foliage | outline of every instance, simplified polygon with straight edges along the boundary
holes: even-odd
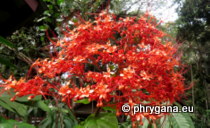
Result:
[[[207,111],[209,110],[210,104],[210,98],[209,100],[210,94],[210,85],[209,77],[210,72],[209,67],[210,63],[209,58],[210,40],[209,35],[210,33],[209,24],[210,26],[209,8],[206,0],[186,0],[183,1],[179,11],[180,18],[177,22],[178,26],[178,30],[177,39],[181,42],[183,42],[182,48],[183,52],[183,56],[182,61],[189,65],[188,71],[185,76],[188,83],[193,83],[193,87],[186,93],[188,100],[183,101],[183,104],[192,105],[194,106],[195,110],[194,118],[193,118],[196,123],[196,127],[209,127],[210,115]]]
[[[20,103],[16,102],[11,102],[9,98],[3,97],[1,97],[0,100],[0,105],[5,108],[11,111],[12,112],[13,112],[23,117],[27,115],[27,106],[24,105]]]
[[[0,118],[0,128],[12,128],[16,127],[19,128],[35,128],[35,126],[25,123],[16,121],[14,120],[6,120],[1,117]]]
[[[138,126],[138,128],[194,128],[194,124],[189,113],[171,113],[168,115],[166,115],[157,120],[154,121],[156,122],[152,122],[152,121],[145,118],[142,119],[143,123],[143,124]],[[132,127],[131,123],[128,122],[130,121],[125,121],[127,122],[121,123],[119,124],[119,128],[130,128]]]
[[[182,7],[181,8],[179,13],[180,17],[181,24],[179,28],[179,31],[177,36],[181,39],[184,39],[190,41],[194,41],[199,42],[204,44],[207,41],[209,41],[209,36],[210,32],[208,28],[210,23],[209,11],[206,0],[185,0]]]
[[[81,124],[76,126],[76,128],[94,128],[92,127],[99,128],[118,128],[118,122],[116,117],[114,113],[102,113],[99,115],[95,115],[93,114],[88,117],[87,118],[84,122],[81,122]]]
[[[43,110],[47,112],[47,115],[45,119],[43,119],[39,125],[39,128],[74,128],[72,127],[76,126],[77,122],[74,116],[70,110],[65,108],[65,105],[61,103],[60,103],[56,106],[58,107],[54,106],[49,107],[42,102],[40,102],[40,106]]]
[[[32,115],[34,115],[33,112],[35,112],[37,108],[40,109],[38,112],[46,113],[47,116],[44,118],[38,126],[38,127],[43,128],[52,128],[54,127],[59,128],[57,127],[63,128],[67,128],[75,126],[77,123],[77,122],[71,111],[68,108],[67,110],[65,105],[61,103],[57,105],[52,105],[49,101],[45,100],[47,101],[41,99],[41,96],[37,96],[31,100],[29,101],[26,96],[20,98],[16,98],[15,101],[10,101],[11,96],[6,94],[3,94],[0,98],[0,106],[16,114],[18,114],[21,120],[27,122],[25,121],[29,122],[29,120]],[[3,124],[2,123],[2,127],[11,127],[16,124],[19,128],[25,127],[28,125],[20,123],[16,122],[18,121],[8,120],[9,121],[2,120]],[[35,114],[35,116],[39,116],[39,114]],[[11,123],[9,126],[8,123]],[[13,121],[14,123],[14,124],[12,123]]]
[[[40,0],[40,5],[46,10],[39,16],[37,16],[33,23],[29,23],[16,31],[10,36],[4,38],[0,38],[0,63],[3,65],[0,65],[1,73],[4,78],[8,78],[9,75],[12,74],[17,78],[23,77],[28,72],[26,72],[29,68],[32,62],[38,58],[50,57],[53,53],[49,51],[51,44],[47,36],[53,40],[58,37],[62,37],[63,35],[62,31],[66,26],[71,27],[71,23],[79,21],[77,15],[81,13],[81,17],[85,18],[85,19],[89,18],[87,14],[89,12],[93,12],[97,10],[99,12],[107,7],[105,5],[104,8],[100,8],[105,1],[103,0],[92,1],[80,0]],[[93,5],[90,9],[89,5]],[[70,19],[74,22],[69,22]],[[14,68],[14,64],[17,68]]]

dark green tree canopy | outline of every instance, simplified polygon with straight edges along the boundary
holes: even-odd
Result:
[[[179,13],[180,17],[180,22],[182,22],[182,23],[179,27],[178,35],[177,35],[179,40],[183,40],[194,41],[199,42],[204,44],[206,42],[210,40],[210,31],[209,24],[210,26],[210,9],[208,0],[185,0],[183,4]]]

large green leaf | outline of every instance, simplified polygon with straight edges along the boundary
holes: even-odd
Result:
[[[115,109],[111,107],[102,107],[102,109],[107,111],[116,112],[116,109]]]
[[[149,126],[149,121],[145,118],[142,119],[143,123],[143,127],[142,125],[141,128],[148,128]]]
[[[32,99],[30,100],[28,100],[28,96],[18,97],[17,96],[16,101],[21,102],[35,101],[40,101],[42,98],[42,96],[40,95],[36,96]]]
[[[173,127],[174,128],[194,128],[194,125],[190,116],[188,113],[172,113],[172,117],[171,120]]]
[[[10,111],[18,113],[20,116],[25,117],[27,114],[27,106],[17,102],[11,102],[9,98],[4,97],[0,97],[0,105],[6,109],[10,110]]]
[[[15,48],[14,44],[9,41],[1,36],[0,37],[0,43],[1,43],[11,48]]]
[[[26,95],[28,96],[17,97],[16,96],[15,101],[19,102],[23,102],[34,101],[40,101],[42,98],[42,96],[40,95],[34,97],[33,99],[29,100],[28,101],[28,97],[31,95]],[[8,93],[5,93],[1,94],[1,97],[8,98],[14,97],[15,95],[14,91],[12,90],[10,91],[9,92],[9,96]]]
[[[25,123],[21,122],[18,122],[14,120],[6,120],[1,117],[0,118],[0,128],[35,128],[35,126]]]
[[[75,128],[118,128],[118,122],[115,114],[113,113],[101,113],[100,115],[96,116],[93,114],[88,117],[83,123],[83,124],[80,125]]]
[[[13,108],[0,99],[0,106],[10,111],[15,113],[15,109],[14,111]]]
[[[50,116],[46,116],[48,117],[41,121],[41,123],[39,124],[39,128],[48,128],[52,127],[53,121],[52,117]],[[54,121],[54,123],[55,123],[55,122]]]
[[[89,100],[85,98],[86,99],[82,99],[75,102],[77,103],[88,104],[91,102]]]
[[[38,107],[44,111],[46,112],[50,112],[50,109],[47,104],[44,103],[44,101],[38,101],[37,103],[37,107]]]
[[[74,120],[71,119],[73,118],[65,117],[64,118],[64,124],[65,128],[70,128],[74,127],[75,124]]]
[[[171,128],[170,124],[171,126],[171,123],[169,117],[170,116],[165,116],[160,119],[160,124],[158,124],[159,127],[164,128]]]
[[[194,128],[194,125],[190,116],[188,113],[172,113],[169,115],[165,116],[160,119],[160,124],[158,124],[158,127],[169,128]]]

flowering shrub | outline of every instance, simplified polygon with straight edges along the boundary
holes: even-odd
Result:
[[[131,106],[136,104],[151,105],[156,105],[171,104],[177,100],[184,91],[184,80],[182,75],[182,71],[176,69],[182,66],[178,57],[176,57],[177,48],[171,43],[163,40],[166,35],[155,27],[157,25],[152,17],[143,16],[140,18],[130,17],[117,19],[114,15],[109,15],[105,13],[101,13],[93,22],[86,21],[76,25],[75,29],[64,32],[64,37],[60,40],[54,43],[54,49],[57,54],[51,58],[39,59],[33,63],[31,67],[37,71],[35,77],[29,80],[25,78],[23,78],[17,81],[12,78],[3,81],[6,83],[3,86],[5,91],[12,89],[17,94],[11,99],[15,101],[15,97],[19,97],[29,95],[29,99],[30,99],[37,95],[50,96],[58,97],[70,107],[72,102],[83,99],[87,99],[90,101],[97,101],[97,107],[108,106],[115,107],[118,115],[124,114],[120,110],[122,105],[127,103]],[[143,117],[154,120],[165,114],[163,113],[158,115],[146,113],[142,113],[134,114],[131,112],[125,114],[130,116],[133,122],[140,122]]]

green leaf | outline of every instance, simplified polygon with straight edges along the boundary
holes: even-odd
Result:
[[[48,117],[41,121],[39,125],[39,128],[50,128],[50,127],[53,122],[51,117],[49,115]]]
[[[34,128],[36,127],[32,125],[27,123],[19,122],[14,120],[10,120],[0,119],[0,128]]]
[[[36,96],[32,99],[29,101],[38,101],[42,100],[42,95],[38,95]],[[18,101],[24,100],[22,99],[18,99]],[[28,100],[28,97],[27,98]]]
[[[6,102],[1,101],[1,98],[0,101],[0,106],[10,111],[15,113],[15,112],[12,108],[12,107],[5,103]]]
[[[62,4],[64,1],[65,0],[57,0],[58,5]]]
[[[45,104],[44,101],[38,101],[37,103],[37,107],[38,107],[44,111],[49,112],[51,111],[49,107],[47,107],[49,106]]]
[[[48,26],[46,25],[41,25],[40,27],[39,25],[39,30],[42,31],[46,31],[48,28]]]
[[[86,98],[84,99],[82,99],[75,102],[78,103],[89,104],[91,102]]]
[[[35,101],[40,101],[42,97],[43,96],[40,95],[36,96],[30,100],[28,100],[28,96],[21,97],[17,97],[15,100],[16,101],[22,102]]]
[[[9,98],[4,97],[0,97],[0,99],[1,103],[5,103],[4,106],[1,107],[4,107],[9,110],[13,112],[17,112],[20,116],[25,117],[27,114],[27,106],[19,103],[17,102],[11,102]]]
[[[120,123],[118,127],[121,128],[132,128],[131,122],[125,121],[127,122]],[[140,126],[140,128],[141,128],[141,127]]]
[[[113,108],[109,107],[102,107],[102,109],[114,112],[115,112],[117,111]]]
[[[74,126],[73,124],[75,123],[69,118],[65,118],[64,120],[64,124],[66,128],[70,128]]]
[[[190,116],[189,113],[171,113],[171,115],[163,117],[160,119],[161,125],[159,126],[166,128],[171,128],[173,125],[173,128],[194,128],[194,125]],[[180,108],[182,107],[179,103],[175,102],[174,104]]]
[[[74,127],[77,123],[76,119],[73,117],[71,112],[68,113],[62,112],[61,108],[56,108],[58,109],[51,109],[51,111],[47,112],[47,116],[44,120],[43,119],[39,125],[39,128],[60,128],[61,124],[65,127],[63,128],[74,128]],[[58,113],[61,116],[62,120],[58,119]],[[58,122],[60,123],[57,123]]]
[[[14,44],[9,41],[1,36],[0,37],[0,43],[1,43],[11,48],[15,48]]]
[[[22,102],[28,102],[29,100],[28,101],[28,96],[31,96],[29,95],[27,96],[20,97],[16,97],[15,101]],[[1,96],[1,97],[10,98],[15,96],[15,93],[12,91],[9,92],[10,95],[6,94],[8,93],[3,93]],[[36,96],[32,99],[29,101],[40,101],[42,97],[43,96],[39,95],[37,96]]]
[[[188,113],[172,113],[172,118],[171,119],[173,128],[194,128],[194,125],[191,118]]]
[[[93,114],[88,117],[84,122],[85,123],[78,126],[77,127],[77,128],[81,128],[79,127],[84,128],[118,128],[118,122],[115,114],[113,113],[101,113],[100,115],[96,116]]]
[[[168,128],[170,128],[170,125],[171,123],[169,119],[169,116],[163,116],[160,120],[160,122],[159,127]]]
[[[145,118],[142,119],[143,123],[143,126],[140,128],[148,128],[149,127],[149,123],[147,119]],[[164,126],[164,128],[165,128],[165,127]]]

